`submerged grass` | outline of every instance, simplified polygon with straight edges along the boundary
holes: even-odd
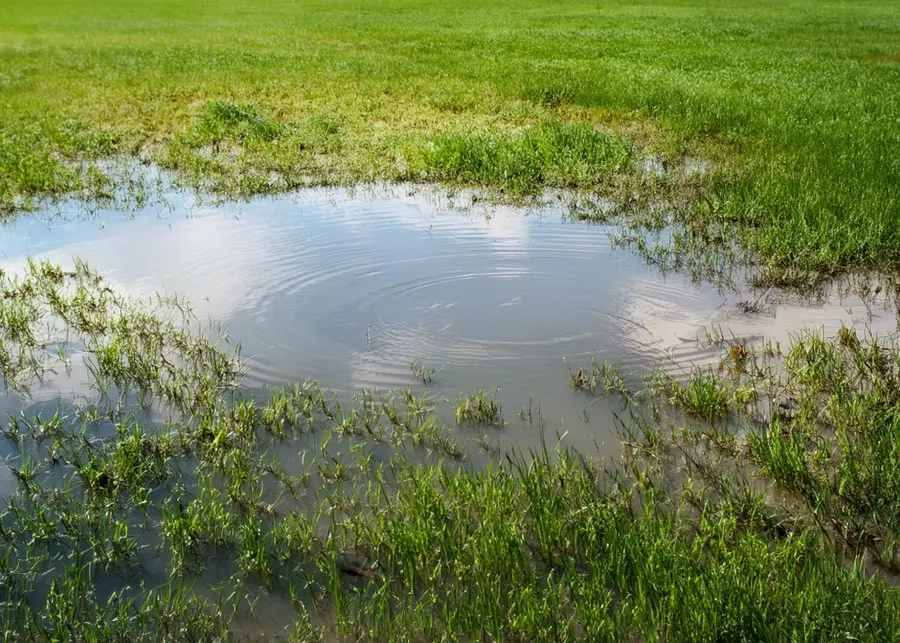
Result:
[[[724,342],[721,371],[697,371],[685,385],[672,381],[655,388],[655,394],[670,395],[673,389],[679,392],[668,400],[687,415],[704,421],[675,431],[673,445],[690,459],[691,465],[718,492],[728,485],[741,484],[740,475],[728,480],[736,472],[754,472],[780,489],[779,512],[784,520],[816,527],[833,549],[850,556],[864,556],[870,563],[895,574],[900,568],[900,527],[897,510],[898,409],[900,405],[900,356],[896,338],[859,337],[853,329],[844,328],[832,339],[814,331],[798,335],[784,354],[762,347],[761,351],[745,344]]]
[[[26,387],[57,350],[39,337],[51,318],[85,346],[67,354],[96,365],[90,372],[98,389],[129,388],[131,399],[172,409],[167,421],[153,423],[128,411],[123,396],[98,395],[82,407],[11,417],[2,431],[16,488],[5,495],[0,516],[0,631],[21,639],[132,640],[156,639],[207,640],[279,635],[302,641],[341,637],[358,640],[621,640],[638,638],[676,640],[893,640],[900,634],[900,592],[883,578],[897,561],[896,409],[900,407],[900,351],[846,330],[833,341],[817,335],[800,337],[782,359],[744,345],[739,368],[698,372],[682,388],[689,424],[659,417],[651,426],[638,410],[671,396],[672,382],[626,397],[636,413],[624,456],[615,468],[561,448],[509,454],[477,468],[426,394],[360,392],[348,406],[311,381],[273,391],[263,401],[233,387],[235,356],[198,332],[172,299],[152,310],[117,294],[84,265],[69,275],[50,263],[32,263],[22,277],[4,276],[0,313],[5,334],[29,349],[2,363],[2,373]],[[463,421],[485,425],[501,424],[500,405],[480,391],[459,401]],[[740,474],[750,465],[783,490],[779,499],[761,492]],[[625,389],[614,366],[593,364],[597,388]],[[745,441],[721,423],[721,404],[732,421],[752,420]],[[167,377],[143,378],[169,362],[181,386],[158,385]],[[259,618],[271,602],[281,615],[274,621]],[[766,404],[747,403],[752,388]],[[105,351],[113,338],[125,349]]]
[[[749,443],[751,456],[778,485],[795,493],[817,520],[828,528],[834,538],[855,550],[866,549],[884,566],[895,571],[900,570],[900,514],[893,499],[900,490],[897,468],[900,422],[898,411],[900,384],[900,363],[895,345],[874,338],[860,342],[850,330],[831,341],[815,333],[802,336],[785,356],[789,389],[779,400],[778,413],[765,429],[751,436]]]
[[[575,390],[588,392],[592,394],[598,391],[607,394],[614,392],[619,394],[627,401],[633,401],[632,394],[620,373],[619,365],[604,361],[599,364],[592,358],[589,368],[581,367],[574,373],[570,375],[570,382]]]
[[[681,229],[683,243],[708,249],[736,245],[761,266],[769,283],[805,283],[814,278],[860,269],[895,271],[900,263],[900,235],[897,231],[900,129],[895,106],[900,80],[896,43],[900,20],[892,2],[824,3],[812,0],[730,3],[706,0],[688,6],[669,0],[648,3],[567,1],[550,5],[529,0],[487,5],[467,0],[450,8],[401,0],[364,4],[356,0],[298,5],[280,0],[252,6],[226,0],[213,10],[201,2],[96,2],[80,7],[57,0],[8,7],[0,19],[0,209],[7,213],[34,206],[41,198],[74,195],[102,199],[118,181],[97,160],[119,155],[155,161],[173,170],[189,185],[233,196],[281,191],[305,184],[385,180],[471,182],[523,196],[553,185],[605,192],[624,200],[641,191],[645,202],[665,204],[665,224]]]
[[[501,406],[497,401],[482,390],[468,396],[460,394],[457,402],[456,413],[456,422],[460,425],[502,427],[504,423]]]
[[[715,422],[723,419],[727,416],[729,408],[729,398],[728,391],[716,375],[709,371],[697,370],[690,378],[687,384],[683,385],[673,381],[671,385],[671,395],[668,400],[673,406],[683,409],[687,414],[708,422]]]

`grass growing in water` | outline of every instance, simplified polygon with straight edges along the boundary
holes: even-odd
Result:
[[[590,368],[580,367],[574,374],[570,374],[570,382],[575,390],[588,392],[594,394],[599,388],[604,395],[614,391],[619,394],[627,401],[633,401],[632,395],[620,372],[619,365],[604,361],[599,364],[592,358]]]
[[[897,470],[900,421],[898,410],[900,403],[900,363],[895,345],[876,339],[860,341],[852,331],[845,331],[831,342],[815,332],[799,338],[785,357],[789,393],[780,397],[777,413],[765,429],[752,435],[749,443],[752,457],[778,485],[796,494],[816,520],[825,525],[834,538],[855,550],[868,549],[880,563],[892,570],[900,570],[900,513],[893,499],[900,490],[900,475]]]
[[[456,423],[461,425],[502,427],[504,423],[500,404],[482,390],[468,396],[460,394],[457,402],[456,413]]]
[[[637,638],[761,640],[894,639],[900,632],[900,593],[877,573],[865,572],[866,552],[874,552],[877,565],[890,569],[896,556],[895,409],[900,407],[900,359],[893,347],[844,332],[834,341],[813,335],[799,339],[786,355],[780,380],[748,356],[743,370],[703,374],[702,390],[730,390],[777,381],[760,395],[772,401],[770,414],[757,417],[749,447],[725,454],[757,465],[797,503],[771,503],[730,468],[712,467],[705,436],[724,430],[702,422],[667,433],[661,422],[651,439],[612,469],[561,448],[508,456],[480,469],[472,465],[425,395],[363,391],[347,406],[310,381],[275,391],[261,402],[230,386],[232,355],[198,335],[181,334],[181,319],[164,306],[150,312],[105,287],[85,266],[74,277],[49,264],[32,264],[24,277],[5,277],[0,319],[19,338],[37,337],[51,315],[71,314],[62,327],[103,347],[114,335],[132,358],[93,372],[98,387],[128,381],[137,397],[144,390],[175,410],[168,422],[153,426],[123,411],[115,398],[98,398],[90,407],[5,421],[4,437],[16,485],[0,512],[0,629],[24,638],[149,639],[160,635],[193,641],[252,634],[384,640],[446,639],[617,640]],[[160,386],[138,375],[163,356],[181,371],[182,387]],[[482,420],[500,418],[499,405],[482,392],[460,400]],[[262,633],[259,614],[266,601],[278,601],[291,616]],[[26,386],[23,362],[7,360],[2,367]],[[36,340],[29,345],[39,363],[55,349]],[[730,395],[728,414],[753,414]],[[671,476],[669,462],[684,459],[683,470]],[[811,402],[829,399],[821,414]]]
[[[417,362],[410,362],[410,370],[416,379],[422,381],[423,385],[427,386],[432,382],[436,369],[428,367],[421,363]]]
[[[725,418],[729,410],[729,395],[726,387],[721,380],[712,372],[697,369],[692,375],[685,386],[674,381],[671,384],[671,395],[669,399],[669,403],[684,410],[687,414],[696,418],[710,422],[714,422]]]

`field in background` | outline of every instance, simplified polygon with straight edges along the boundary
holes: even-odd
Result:
[[[641,174],[647,159],[666,167],[704,168],[672,188],[652,180],[646,190],[678,204],[675,220],[700,244],[739,237],[741,247],[766,268],[771,282],[789,282],[802,272],[823,276],[856,269],[895,270],[900,263],[900,201],[896,187],[900,179],[900,13],[893,2],[533,2],[320,2],[73,2],[41,0],[5,6],[0,22],[0,207],[9,212],[29,206],[29,198],[76,193],[88,197],[106,196],[117,186],[105,169],[85,170],[84,163],[118,154],[138,155],[179,171],[187,183],[231,196],[283,190],[310,182],[353,182],[377,179],[483,184],[517,196],[553,186],[626,194],[633,191],[620,177]],[[608,148],[626,140],[642,162],[618,163],[585,152],[595,128],[613,139]],[[544,127],[538,136],[521,134],[530,124]],[[575,126],[575,137],[547,136]]]

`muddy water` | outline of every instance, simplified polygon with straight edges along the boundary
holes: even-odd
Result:
[[[347,396],[363,388],[420,388],[408,365],[415,360],[437,370],[431,388],[437,398],[455,399],[458,393],[494,388],[509,423],[503,439],[527,448],[538,441],[534,423],[518,421],[519,410],[532,404],[533,418],[539,406],[551,434],[565,433],[564,442],[581,449],[617,450],[612,418],[624,408],[616,397],[592,399],[571,390],[568,372],[594,359],[619,362],[627,380],[634,385],[654,366],[679,371],[715,358],[698,345],[697,338],[710,324],[720,324],[727,335],[788,341],[790,333],[806,327],[834,332],[842,323],[879,331],[895,329],[894,315],[851,298],[808,302],[791,300],[772,291],[723,293],[679,275],[662,276],[627,250],[612,248],[609,228],[566,222],[554,207],[527,213],[502,206],[460,213],[431,195],[410,196],[399,190],[354,195],[345,191],[305,191],[289,197],[204,207],[185,195],[170,194],[168,207],[154,207],[130,217],[111,211],[88,217],[29,217],[0,229],[0,267],[19,270],[29,255],[71,265],[74,257],[84,258],[123,291],[143,297],[161,290],[186,296],[198,315],[222,322],[249,362],[247,386],[262,388],[311,377]],[[33,393],[35,402],[86,394],[85,379],[76,369],[71,376],[52,377]],[[739,303],[749,300],[762,304],[757,312],[745,313]],[[1,404],[9,408],[24,403],[10,398]]]

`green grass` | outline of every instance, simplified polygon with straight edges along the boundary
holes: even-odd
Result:
[[[604,361],[599,364],[592,358],[590,368],[581,367],[574,373],[570,374],[570,382],[575,390],[587,392],[593,394],[598,391],[604,394],[615,392],[622,396],[627,402],[633,402],[632,395],[620,373],[619,365]]]
[[[475,393],[468,396],[460,394],[457,403],[455,416],[458,425],[481,426],[502,427],[504,423],[501,404],[487,394],[482,389]]]
[[[633,159],[629,146],[619,139],[600,132],[588,125],[563,125],[551,122],[544,122],[514,134],[492,131],[481,134],[445,134],[438,137],[423,158],[429,176],[450,183],[485,185],[498,187],[516,196],[549,187],[565,188],[572,187],[597,186],[625,167]]]
[[[3,451],[16,486],[0,511],[0,631],[24,639],[211,640],[246,634],[381,640],[797,640],[894,640],[900,637],[900,593],[884,577],[900,568],[900,417],[900,350],[843,328],[836,337],[800,336],[785,353],[722,341],[721,368],[697,371],[684,383],[661,376],[633,394],[612,364],[593,365],[570,376],[576,390],[621,394],[632,416],[621,461],[601,464],[561,449],[522,454],[440,420],[455,411],[422,393],[361,391],[348,403],[310,381],[286,386],[261,399],[240,388],[240,360],[217,329],[197,325],[185,302],[165,297],[149,306],[119,295],[85,264],[68,274],[50,263],[31,263],[21,276],[0,273],[0,373],[7,388],[23,393],[51,367],[84,358],[98,397],[83,407],[14,416],[2,422]],[[0,18],[0,214],[13,215],[55,197],[121,204],[148,199],[147,186],[125,161],[137,157],[171,170],[185,186],[230,196],[278,192],[309,184],[389,180],[480,186],[501,198],[526,199],[558,187],[612,198],[637,228],[675,226],[669,244],[636,237],[648,256],[666,266],[670,250],[746,251],[769,283],[794,284],[858,269],[896,271],[900,263],[900,127],[895,101],[900,89],[900,15],[890,2],[594,2],[418,3],[413,1],[298,3],[38,2],[5,7]],[[480,392],[456,400],[457,425],[504,426],[499,400]],[[284,620],[274,625],[257,617],[261,602],[279,601]],[[157,425],[127,410],[153,403],[170,417]],[[414,362],[410,374],[427,386],[434,371]],[[774,486],[778,494],[759,493],[759,480]],[[532,405],[519,416],[533,427]],[[468,455],[481,446],[480,466]]]
[[[412,374],[416,379],[421,381],[424,386],[428,386],[433,380],[436,370],[421,363],[416,361],[409,363],[410,370]]]
[[[755,350],[745,344],[723,342],[722,369],[697,371],[685,386],[670,380],[651,386],[648,394],[663,398],[694,420],[703,421],[674,429],[669,447],[681,452],[689,462],[688,469],[718,494],[732,485],[745,486],[740,471],[771,482],[780,490],[784,519],[796,524],[815,526],[839,552],[865,555],[876,565],[893,573],[900,569],[900,514],[896,500],[900,485],[897,468],[900,439],[900,355],[897,337],[859,337],[855,330],[844,327],[832,338],[810,331],[797,336],[784,354],[771,350]],[[654,434],[671,423],[658,417],[656,423],[644,425],[645,433],[653,436],[653,451],[660,443]],[[734,368],[736,355],[740,356],[740,368]]]
[[[845,329],[833,342],[813,333],[800,337],[786,356],[788,392],[779,413],[765,430],[750,437],[751,453],[763,469],[776,483],[798,495],[815,519],[833,531],[833,537],[851,548],[868,549],[881,564],[892,570],[900,569],[900,513],[894,499],[900,490],[900,476],[896,467],[900,453],[900,364],[894,344],[876,340],[859,341],[853,332]]]
[[[785,355],[721,341],[723,368],[698,371],[683,385],[659,376],[654,385],[632,395],[611,364],[593,364],[580,388],[620,392],[633,412],[621,460],[603,463],[561,448],[523,453],[512,446],[477,464],[468,457],[471,431],[454,431],[441,422],[442,404],[408,390],[382,394],[363,389],[350,401],[340,400],[310,380],[272,391],[263,400],[238,386],[236,353],[194,322],[185,301],[162,298],[152,305],[119,295],[83,263],[71,274],[50,263],[32,263],[21,275],[0,277],[0,321],[5,355],[0,372],[24,390],[58,359],[85,359],[96,391],[119,391],[49,412],[19,413],[2,422],[3,448],[15,485],[0,507],[0,629],[7,638],[70,640],[213,640],[280,635],[295,640],[615,640],[895,640],[900,634],[900,591],[884,577],[897,569],[900,538],[897,466],[900,353],[891,341],[862,337],[845,328],[833,339],[814,334],[798,337]],[[483,425],[502,424],[499,403],[481,392],[458,399],[462,422]],[[127,410],[151,399],[171,411],[166,421],[154,423]],[[73,348],[64,354],[41,336],[49,327],[68,337]],[[747,471],[778,487],[779,495],[762,493]],[[278,606],[279,621],[258,618],[271,600]],[[520,419],[532,426],[531,408]],[[641,414],[655,410],[652,424]]]
[[[900,18],[889,0],[846,3],[813,1],[728,3],[718,0],[639,2],[465,2],[446,7],[410,0],[264,3],[134,2],[40,0],[5,8],[0,22],[0,206],[6,213],[33,206],[36,198],[72,195],[104,201],[126,180],[98,162],[112,155],[142,157],[174,170],[186,184],[230,195],[275,192],[310,183],[354,182],[375,179],[472,183],[520,196],[548,187],[569,186],[628,199],[636,193],[673,204],[670,219],[688,243],[709,248],[737,243],[762,269],[761,278],[773,283],[798,283],[859,268],[895,271],[900,264],[899,133],[895,102],[900,86]],[[663,177],[643,173],[641,158],[664,160]],[[690,172],[696,158],[706,163],[707,172]]]
[[[724,418],[728,415],[729,399],[728,389],[717,376],[711,372],[697,369],[684,386],[676,382],[671,382],[671,395],[668,402],[678,408],[683,409],[686,414],[709,422],[715,422]]]

